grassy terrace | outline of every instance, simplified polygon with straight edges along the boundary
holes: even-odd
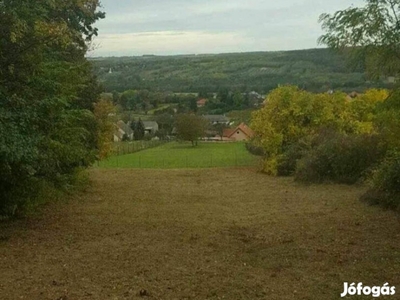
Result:
[[[257,162],[257,158],[246,151],[244,143],[207,143],[209,142],[200,143],[197,147],[193,147],[190,143],[183,143],[173,142],[154,148],[149,149],[135,153],[119,156],[114,156],[99,163],[99,167],[104,168],[156,168],[160,169],[185,168],[199,168],[220,167],[243,166],[254,166]]]

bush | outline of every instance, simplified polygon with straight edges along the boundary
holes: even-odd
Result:
[[[297,142],[286,147],[283,154],[279,155],[277,159],[277,176],[292,176],[296,170],[297,162],[309,151],[310,147],[309,143],[308,138],[303,138]]]
[[[258,146],[256,146],[250,141],[251,142],[246,142],[245,146],[248,152],[254,155],[259,156],[264,156],[265,154],[265,152],[263,148]]]
[[[84,190],[89,186],[90,182],[88,174],[84,168],[76,168],[74,171],[67,175],[67,174],[59,175],[51,181],[50,181],[45,178],[32,177],[23,181],[23,186],[20,184],[18,189],[14,189],[8,194],[9,198],[0,198],[0,220],[6,218],[21,216],[36,210],[36,208],[46,203],[57,200],[70,193]],[[12,199],[12,201],[7,201],[8,199]]]
[[[327,180],[338,183],[353,184],[360,180],[378,163],[382,160],[386,151],[386,147],[379,136],[375,135],[347,135],[335,133],[322,133],[315,138],[312,149],[301,159],[298,161],[295,174],[296,180],[307,182],[322,182]]]
[[[372,205],[381,205],[388,208],[400,210],[400,151],[391,151],[386,157],[380,165],[374,170],[371,181],[372,185],[371,189],[366,192],[360,199]]]

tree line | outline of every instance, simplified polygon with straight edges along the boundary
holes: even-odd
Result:
[[[280,85],[290,84],[298,86],[308,91],[321,92],[329,90],[362,91],[371,88],[388,87],[384,77],[372,79],[364,74],[365,66],[361,64],[346,63],[338,53],[329,49],[311,49],[295,51],[265,52],[209,55],[132,57],[117,58],[113,57],[93,59],[95,73],[102,82],[108,92],[116,91],[121,93],[128,90],[146,89],[153,92],[163,92],[190,93],[194,92],[215,93],[222,89],[244,93],[254,91],[264,95]]]

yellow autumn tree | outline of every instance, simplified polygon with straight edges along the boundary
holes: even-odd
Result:
[[[370,90],[355,99],[349,98],[346,94],[341,92],[316,94],[301,90],[295,86],[281,86],[274,90],[268,95],[263,108],[253,113],[251,125],[256,134],[254,141],[255,145],[263,148],[265,155],[263,170],[270,175],[277,175],[279,162],[286,151],[301,140],[315,135],[324,128],[346,134],[372,133],[374,129],[373,124],[375,106],[387,98],[388,93],[384,90]]]
[[[97,137],[97,145],[99,153],[99,159],[103,159],[107,157],[112,153],[113,147],[112,148],[113,143],[112,139],[114,130],[114,118],[115,108],[112,102],[108,99],[103,98],[94,105],[94,114],[96,118],[98,128]]]
[[[351,100],[350,106],[353,123],[354,128],[356,133],[371,133],[375,132],[376,108],[379,103],[383,103],[389,96],[389,92],[387,90],[379,89],[371,89]]]

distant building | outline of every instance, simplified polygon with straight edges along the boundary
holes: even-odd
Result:
[[[203,115],[203,118],[210,122],[212,125],[221,124],[230,125],[231,122],[230,119],[223,115]]]
[[[254,91],[251,92],[247,94],[249,105],[253,107],[257,107],[261,105],[263,103],[264,99],[264,97],[260,94]]]
[[[159,131],[159,126],[157,122],[153,121],[142,121],[143,124],[145,129],[145,134],[149,134],[153,135],[157,132]]]
[[[359,95],[357,92],[353,91],[353,92],[347,95],[347,100],[352,100],[358,97]]]
[[[233,129],[225,129],[223,132],[223,136],[224,140],[229,139],[227,140],[236,141],[246,141],[250,139],[254,136],[254,133],[252,129],[248,127],[245,123],[241,123],[240,125]]]
[[[200,108],[205,106],[207,102],[207,99],[203,99],[205,98],[198,100],[197,103],[197,107]]]
[[[121,120],[116,123],[115,128],[113,140],[116,142],[119,142],[123,140],[124,138],[125,135],[127,139],[132,140],[133,138],[133,131],[128,124],[125,123]]]

